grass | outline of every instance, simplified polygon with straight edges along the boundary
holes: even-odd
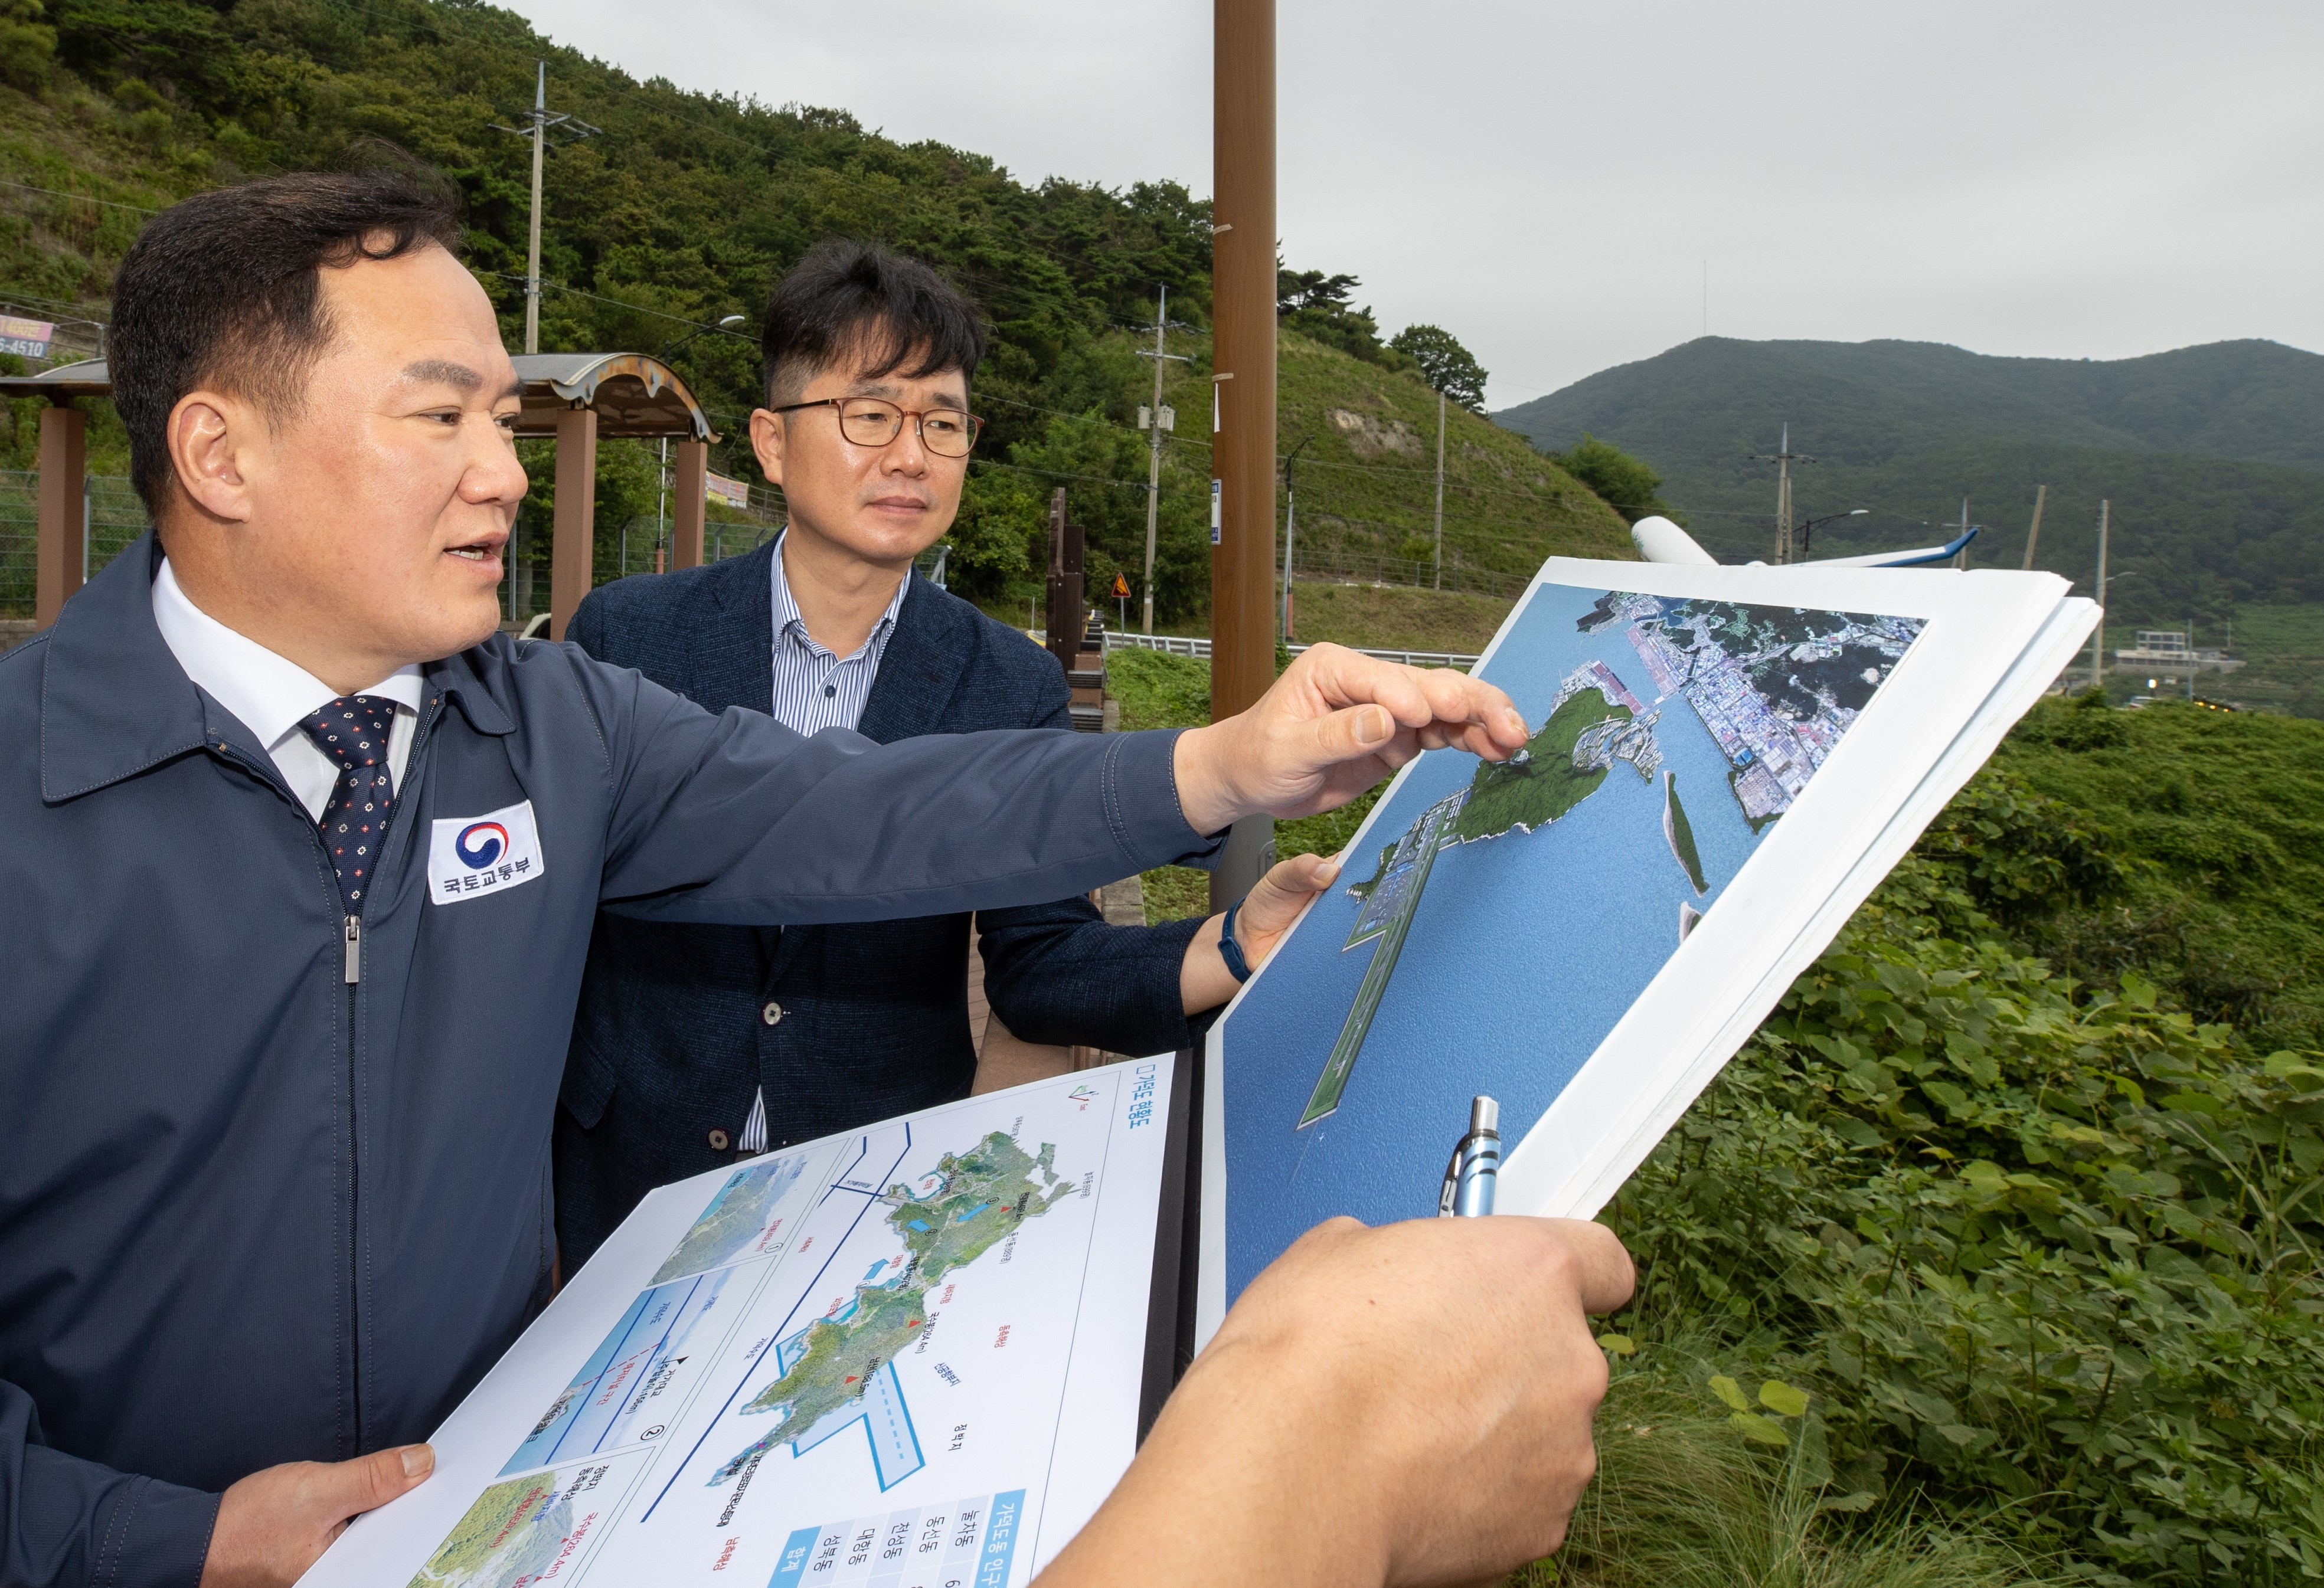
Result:
[[[1512,601],[1480,595],[1385,585],[1300,580],[1294,591],[1294,638],[1305,643],[1332,642],[1352,647],[1466,654],[1479,654],[1496,633],[1514,604]]]
[[[1753,1446],[1704,1386],[1714,1366],[1675,1345],[1648,1348],[1637,1366],[1617,1369],[1598,1427],[1599,1473],[1574,1512],[1566,1544],[1557,1556],[1513,1574],[1505,1588],[2038,1588],[2054,1581],[2041,1566],[1980,1531],[1946,1528],[1907,1510],[1854,1512],[1861,1499],[1840,1495],[1821,1462],[1821,1428],[1812,1402],[1807,1418],[1782,1419],[1788,1444],[1779,1450]]]
[[[2310,718],[2324,718],[2324,603],[2243,606],[2237,607],[2229,654],[2246,659],[2247,665],[2222,678],[2206,675],[2198,685],[2199,692],[2256,709]],[[2209,645],[2228,638],[2228,635],[2199,631],[2197,643]]]

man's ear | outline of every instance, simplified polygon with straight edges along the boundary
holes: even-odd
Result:
[[[752,445],[765,478],[770,483],[779,487],[782,483],[783,450],[786,427],[783,417],[764,408],[752,411],[749,423]]]
[[[213,518],[234,522],[246,521],[253,514],[245,465],[254,427],[264,423],[245,402],[206,389],[188,394],[174,406],[167,420],[166,441],[178,485],[194,505]]]

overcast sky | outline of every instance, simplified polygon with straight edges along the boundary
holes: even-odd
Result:
[[[2003,354],[2111,359],[2225,338],[2260,337],[2324,350],[2324,203],[2316,175],[2324,149],[2324,5],[2074,0],[1889,5],[1471,2],[1279,1],[1279,230],[1290,265],[1356,274],[1386,333],[1416,320],[1445,326],[1491,371],[1490,403],[1504,407],[1702,334],[1711,333],[1745,338],[1922,339]],[[990,0],[981,6],[898,0],[868,10],[822,0],[505,0],[563,43],[679,86],[849,109],[868,127],[989,153],[1028,182],[1050,174],[1113,185],[1166,177],[1210,192],[1210,5],[1182,0]]]

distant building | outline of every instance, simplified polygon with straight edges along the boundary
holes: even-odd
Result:
[[[2187,631],[2140,629],[2135,632],[2136,644],[2114,652],[2116,672],[2157,674],[2164,675],[2208,671],[2227,672],[2245,665],[2244,660],[2228,657],[2221,649],[2190,647]]]

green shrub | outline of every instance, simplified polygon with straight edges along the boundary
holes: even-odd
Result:
[[[1641,1261],[1641,1294],[1619,1326],[1645,1339],[1717,1328],[1734,1348],[1821,1391],[1835,1479],[1846,1492],[1929,1498],[1950,1516],[1989,1515],[2034,1548],[2061,1551],[2107,1580],[2283,1582],[2324,1574],[2324,1500],[2314,1454],[2324,1411],[2323,1213],[2324,1072],[2298,1053],[2255,1056],[2228,1031],[2170,1009],[2135,970],[2113,991],[2074,987],[2006,941],[1971,888],[2007,899],[2044,873],[2101,881],[2106,869],[2068,832],[2047,853],[1979,855],[1971,833],[2023,796],[1989,778],[1861,913],[1619,1197],[1609,1216]]]
[[[0,81],[26,91],[37,90],[47,82],[53,61],[56,41],[55,31],[31,19],[42,14],[39,5],[18,5],[13,8],[18,14],[0,19]]]

